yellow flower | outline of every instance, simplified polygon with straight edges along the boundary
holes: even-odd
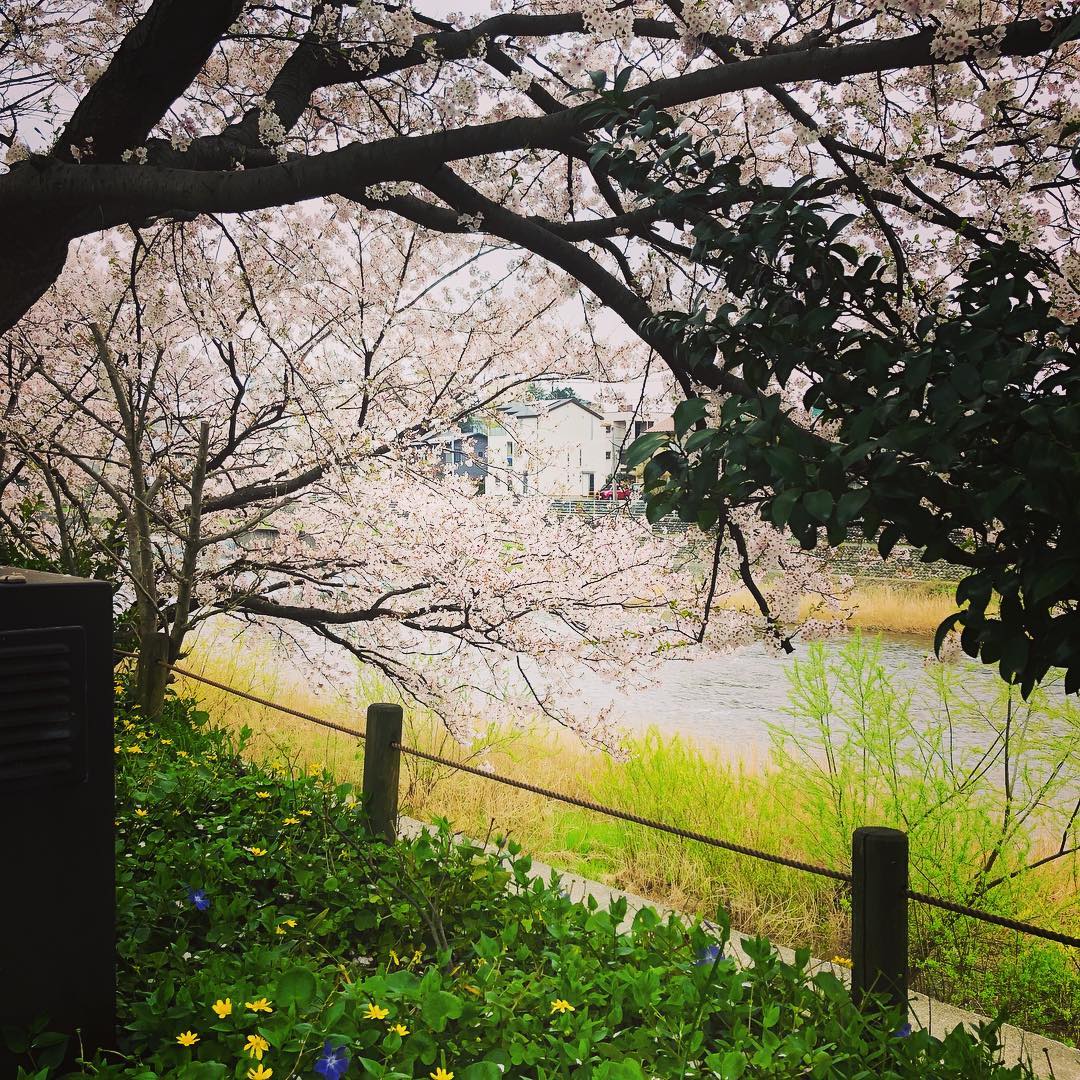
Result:
[[[115,744],[117,745],[114,745],[114,753],[120,754],[119,753],[121,752],[122,748],[119,744]]]
[[[182,750],[178,750],[177,755],[184,758],[188,758],[190,754],[186,751]]]
[[[269,1048],[269,1043],[263,1038],[256,1034],[247,1035],[247,1040],[243,1049],[252,1057],[261,1061],[264,1054]]]
[[[195,1033],[189,1030],[181,1033],[176,1036],[176,1041],[181,1045],[187,1047],[192,1046],[199,1041],[199,1036]]]
[[[400,966],[401,962],[396,952],[391,949],[389,953],[390,958],[394,964]]]
[[[283,825],[293,825],[301,823],[298,818],[292,817],[290,816],[283,819]]]
[[[263,997],[257,999],[253,1002],[245,1002],[245,1008],[253,1012],[264,1012],[268,1014],[272,1012],[271,1002],[267,998]]]
[[[273,1073],[272,1069],[259,1064],[255,1069],[248,1069],[246,1075],[249,1080],[269,1080]]]
[[[850,968],[854,965],[851,959],[838,956],[834,956],[831,962],[836,965],[842,966],[848,968]]]
[[[313,762],[308,765],[308,774],[312,776],[318,775],[321,772],[323,767],[321,763]]]
[[[566,1000],[564,999],[556,999],[551,1002],[551,1011],[552,1013],[556,1012],[563,1013],[570,1011],[575,1011],[575,1007]]]
[[[306,817],[311,816],[313,812],[307,809],[302,809],[297,812],[301,815]]]
[[[283,924],[291,928],[295,928],[297,924],[297,919],[290,917],[282,920]]]
[[[172,745],[172,740],[167,738],[163,738],[158,741],[164,745]]]
[[[249,851],[253,856],[258,857],[266,855],[267,853],[266,849],[257,846],[245,847],[245,850]]]
[[[443,1067],[439,1066],[435,1071],[429,1074],[431,1080],[453,1080],[455,1074],[451,1071],[446,1071]]]
[[[256,797],[262,799],[266,799],[270,798],[270,793],[265,791],[256,791]]]
[[[137,738],[145,740],[150,738],[149,733],[144,731],[137,734]]]
[[[396,1023],[390,1027],[391,1032],[403,1037],[409,1034],[409,1029],[403,1023]]]
[[[414,950],[412,961],[414,964],[419,962],[421,958],[421,949]]]
[[[386,1018],[389,1014],[389,1010],[381,1007],[372,1003],[368,1003],[365,1018],[379,1020]]]
[[[125,748],[127,753],[133,754],[137,754],[142,753],[141,747],[137,745],[132,745]]]
[[[148,816],[148,812],[144,809],[140,807],[135,810],[136,816],[140,817],[144,817]]]
[[[218,1017],[223,1019],[232,1014],[233,1008],[230,997],[223,1000],[219,999],[212,1005],[212,1009]]]
[[[275,933],[278,935],[285,935],[286,931],[284,927],[279,924],[275,929]]]

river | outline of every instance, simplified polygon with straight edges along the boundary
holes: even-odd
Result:
[[[790,708],[790,671],[794,663],[806,660],[808,645],[798,645],[794,654],[778,656],[755,644],[721,657],[685,662],[672,661],[662,672],[657,683],[645,689],[615,696],[606,695],[599,680],[584,683],[581,690],[583,702],[594,707],[610,699],[619,722],[641,730],[651,726],[735,753],[762,751],[769,745],[769,724],[780,724],[793,730],[806,726],[786,711]],[[922,637],[883,635],[880,639],[881,666],[904,687],[916,687],[925,684],[924,661],[932,652],[930,643]],[[989,700],[1000,691],[1001,684],[995,668],[964,660],[956,661],[963,672],[964,690],[980,700]],[[832,658],[849,640],[847,635],[824,642],[827,654]],[[913,701],[915,713],[927,711],[924,702]],[[874,639],[866,635],[868,645]]]

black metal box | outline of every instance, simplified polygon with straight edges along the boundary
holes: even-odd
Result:
[[[114,781],[111,587],[106,583],[0,566],[0,960],[0,1024],[26,1028],[39,1017],[48,1017],[48,1030],[80,1034],[84,1050],[115,1045],[115,912]],[[0,1079],[14,1074],[14,1062],[0,1042]]]

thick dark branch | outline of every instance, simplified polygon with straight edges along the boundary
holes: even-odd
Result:
[[[284,498],[306,488],[320,479],[325,475],[326,469],[324,465],[318,465],[282,480],[248,485],[224,495],[204,499],[203,504],[204,513],[238,509],[262,502]]]
[[[346,625],[385,619],[404,621],[437,612],[461,611],[460,606],[451,604],[432,605],[421,610],[403,613],[386,608],[362,608],[345,611],[296,605],[282,604],[249,595],[240,600],[232,609],[263,616],[283,619],[311,626],[320,625]]]
[[[592,105],[584,105],[540,117],[522,117],[412,137],[382,139],[269,167],[233,173],[202,174],[193,170],[104,165],[63,165],[35,159],[19,165],[0,181],[0,216],[57,207],[99,208],[103,220],[132,219],[175,211],[208,212],[237,212],[297,202],[387,180],[420,178],[433,164],[528,148],[563,149],[568,139],[599,127],[604,121]],[[903,38],[752,58],[646,84],[639,91],[665,109],[705,98],[780,83],[841,79],[853,75],[934,64],[931,31]],[[1010,25],[1001,48],[1002,55],[1028,55],[1048,49],[1063,19],[1044,32],[1036,19]]]
[[[116,163],[125,149],[141,145],[175,100],[187,89],[243,7],[243,0],[157,0],[122,42],[102,76],[89,88],[57,142],[56,155],[70,161],[72,144],[86,153],[86,139],[92,139],[92,160]]]

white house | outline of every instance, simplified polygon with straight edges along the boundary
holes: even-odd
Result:
[[[633,409],[623,408],[605,411],[603,418],[603,425],[605,433],[610,442],[609,451],[610,472],[615,473],[619,472],[626,452],[635,439],[645,432],[654,429],[654,422],[640,417],[640,413]]]
[[[572,398],[511,402],[497,408],[498,422],[488,424],[486,493],[491,494],[533,494],[551,497],[576,498],[594,494],[604,485],[613,471],[611,433],[605,431],[603,415],[588,404]]]

